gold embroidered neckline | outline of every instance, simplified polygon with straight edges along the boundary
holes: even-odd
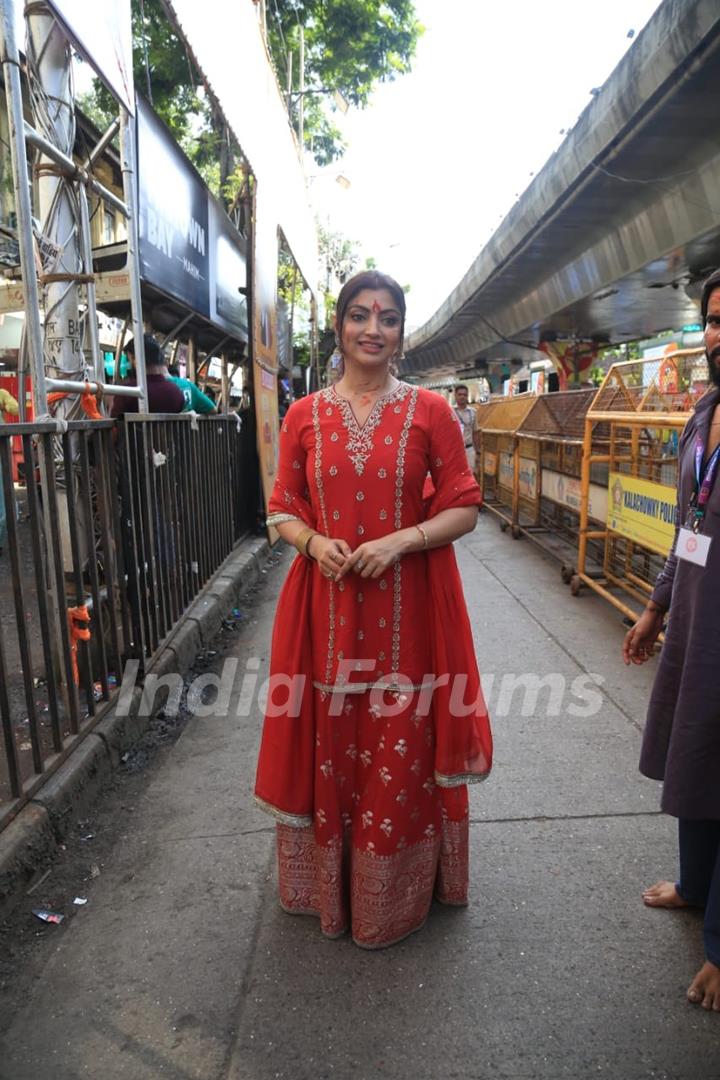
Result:
[[[412,389],[408,383],[399,382],[395,388],[376,400],[363,424],[359,425],[349,400],[338,394],[333,386],[321,392],[325,399],[338,407],[342,417],[342,422],[347,432],[348,438],[346,449],[357,475],[363,475],[365,465],[373,449],[373,435],[380,422],[384,408],[393,402],[403,400]]]

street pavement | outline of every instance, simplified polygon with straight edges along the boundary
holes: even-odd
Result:
[[[2,1080],[153,1079],[304,1080],[387,1078],[512,1080],[599,1077],[704,1080],[720,1076],[720,1017],[687,1004],[684,991],[702,960],[701,917],[697,912],[649,911],[639,900],[644,885],[675,873],[675,822],[658,814],[659,787],[637,774],[640,734],[655,663],[626,670],[619,655],[624,631],[618,612],[592,593],[573,598],[561,581],[558,566],[526,541],[514,541],[484,512],[476,531],[457,545],[481,668],[486,676],[496,743],[496,765],[489,781],[471,789],[472,897],[469,909],[434,908],[424,930],[385,952],[361,951],[347,939],[325,940],[315,919],[285,916],[276,903],[273,824],[251,801],[260,716],[236,717],[241,675],[252,657],[266,673],[272,617],[289,556],[269,571],[236,632],[226,635],[210,665],[219,672],[227,658],[239,660],[229,716],[190,717],[183,729],[144,769],[122,769],[84,827],[93,839],[71,838],[48,880],[17,916],[13,928],[23,941],[0,995]],[[40,928],[28,910],[41,897],[69,909],[76,890],[89,901],[58,927]],[[553,677],[537,697],[520,686],[510,698],[513,677]]]

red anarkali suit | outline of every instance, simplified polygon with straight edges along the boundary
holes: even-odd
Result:
[[[468,783],[484,779],[491,768],[492,740],[476,664],[470,627],[452,546],[406,555],[375,581],[351,573],[338,583],[324,577],[313,560],[296,557],[280,596],[273,635],[271,679],[301,677],[292,707],[282,708],[293,694],[276,692],[266,713],[256,781],[257,803],[277,817],[280,902],[287,912],[319,915],[323,933],[335,937],[350,929],[355,943],[371,949],[390,945],[423,926],[433,897],[450,905],[468,902]],[[403,383],[377,401],[363,426],[359,426],[348,402],[331,387],[293,403],[281,426],[279,471],[269,507],[269,524],[299,519],[330,537],[344,539],[352,547],[424,521],[444,509],[481,504],[481,494],[468,466],[459,424],[445,400],[434,392]],[[427,498],[428,473],[435,493]]]

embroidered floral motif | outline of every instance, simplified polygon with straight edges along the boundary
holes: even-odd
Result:
[[[378,585],[379,583],[379,588],[384,591],[388,589],[388,584],[386,580],[384,579],[380,579]],[[395,565],[398,567],[399,563]]]
[[[350,757],[354,761],[357,757],[357,749],[355,744],[351,743],[348,747],[346,751],[346,755]]]
[[[365,497],[363,492],[359,490],[356,494],[356,500],[359,501],[364,501]]]
[[[301,464],[299,460],[294,460],[292,464],[292,468],[296,470],[298,470],[301,468]]]
[[[380,520],[386,520],[388,516],[387,511],[388,510],[382,509],[379,512],[379,516]]]
[[[386,627],[386,622],[385,618],[381,617],[378,621],[378,625],[381,629]]]
[[[407,801],[408,795],[407,790],[403,787],[396,797],[396,801],[400,803],[403,807]]]
[[[329,474],[333,477],[337,475],[338,471],[337,467],[334,465],[332,465],[329,470]]]
[[[435,784],[432,777],[428,777],[422,786],[425,791],[429,794],[432,794],[435,788]]]
[[[372,753],[368,750],[364,750],[360,755],[360,759],[361,763],[365,766],[369,766],[372,761]]]
[[[393,830],[391,819],[385,818],[379,826],[380,830],[388,837],[390,836]]]
[[[332,514],[333,520],[338,521],[340,518],[340,513],[338,510],[334,510]]]
[[[371,810],[367,810],[362,813],[361,818],[363,827],[368,828],[373,824],[373,813]]]
[[[399,739],[394,748],[397,753],[403,758],[406,754],[408,749],[406,739]]]
[[[384,468],[380,468],[377,475],[381,479],[383,479],[387,477],[387,470]]]
[[[387,786],[391,779],[392,779],[392,775],[388,769],[388,768],[383,766],[380,769],[378,774],[383,783]]]
[[[415,759],[409,770],[419,777],[421,770],[421,759]]]
[[[389,436],[386,436],[384,441],[387,446],[392,445],[393,441],[393,440],[392,436],[388,435]]]
[[[323,774],[326,779],[333,776],[333,772],[332,761],[328,759],[320,765],[320,770]]]
[[[360,524],[357,528],[357,534],[360,536],[364,535],[365,531],[364,526]]]
[[[318,824],[322,825],[326,824],[327,820],[325,812],[321,809],[316,809],[316,817]]]

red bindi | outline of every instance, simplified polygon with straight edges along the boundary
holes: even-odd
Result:
[[[377,300],[374,300],[372,304],[372,309],[371,309],[374,313],[378,313],[382,310],[380,305]]]

